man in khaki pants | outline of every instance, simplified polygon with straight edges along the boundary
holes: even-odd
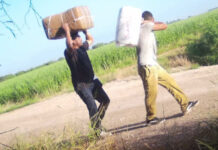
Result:
[[[181,110],[183,114],[184,115],[190,111],[192,107],[196,105],[199,101],[194,101],[190,102],[186,96],[179,87],[173,78],[158,64],[156,56],[157,48],[155,36],[153,32],[153,31],[164,30],[167,28],[167,25],[161,22],[155,22],[153,16],[149,11],[145,11],[142,15],[143,19],[144,19],[141,25],[141,29],[140,33],[139,44],[137,48],[138,62],[138,72],[143,82],[145,94],[145,102],[147,114],[147,124],[154,124],[158,123],[162,120],[156,117],[156,100],[158,85],[159,84],[164,87],[172,94],[179,104],[181,108]]]

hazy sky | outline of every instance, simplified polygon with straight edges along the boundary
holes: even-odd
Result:
[[[59,13],[76,6],[85,5],[89,7],[94,20],[94,28],[90,29],[89,31],[93,36],[95,40],[94,44],[102,42],[106,43],[114,40],[119,9],[124,6],[131,6],[139,8],[142,10],[148,10],[152,12],[156,20],[164,22],[180,19],[184,19],[190,16],[198,15],[207,11],[212,8],[218,7],[218,0],[152,0],[106,0],[42,0],[32,0],[33,3],[36,9],[43,18],[55,14]],[[6,30],[0,23],[0,76],[30,69],[43,64],[47,62],[56,60],[61,57],[64,57],[63,53],[65,48],[65,40],[49,40],[47,39],[40,21],[40,25],[38,24],[34,15],[31,11],[26,17],[27,24],[25,24],[25,15],[28,9],[28,0],[4,0],[10,4],[7,8],[9,14],[14,20],[20,28],[22,33],[15,31],[17,36],[15,39],[8,30]],[[1,21],[3,12],[0,11],[0,21]]]

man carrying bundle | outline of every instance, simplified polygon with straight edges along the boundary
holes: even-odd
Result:
[[[82,42],[82,38],[79,36],[78,32],[71,32],[68,24],[66,23],[61,27],[64,29],[66,37],[66,42],[67,48],[64,53],[68,65],[71,71],[72,82],[75,90],[76,92],[80,97],[86,105],[88,109],[91,122],[91,126],[95,131],[100,130],[101,133],[103,130],[103,128],[101,124],[101,120],[102,120],[104,116],[110,101],[109,97],[107,95],[102,87],[102,85],[100,81],[95,77],[93,69],[90,60],[88,56],[87,51],[89,47],[93,42],[93,38],[85,29],[83,32],[85,36],[86,40],[83,44]],[[95,102],[95,98],[100,104],[98,108]]]
[[[175,81],[162,67],[158,64],[156,56],[157,48],[155,36],[153,32],[153,31],[164,30],[167,28],[167,25],[161,22],[155,22],[153,16],[149,11],[145,11],[142,15],[143,19],[143,23],[141,25],[141,29],[140,33],[139,44],[137,48],[138,60],[138,72],[143,82],[145,94],[145,102],[147,114],[147,124],[154,124],[158,123],[163,120],[156,117],[156,100],[158,85],[159,84],[164,87],[172,94],[179,104],[181,108],[183,115],[187,114],[191,109],[194,106],[199,102],[197,101],[189,101],[185,94],[184,94]]]

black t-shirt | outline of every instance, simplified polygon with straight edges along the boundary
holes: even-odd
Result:
[[[76,50],[74,54],[72,54],[66,49],[64,53],[67,63],[71,71],[71,75],[73,84],[75,89],[77,88],[77,84],[83,82],[87,83],[92,82],[94,77],[94,73],[90,60],[88,56],[87,51],[89,47],[89,45],[87,41],[85,42],[84,42],[82,46]],[[72,58],[76,56],[77,60],[76,61]]]

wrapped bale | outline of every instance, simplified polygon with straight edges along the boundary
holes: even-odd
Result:
[[[119,46],[137,46],[138,44],[139,37],[140,31],[140,27],[142,19],[141,14],[142,16],[142,12],[140,9],[127,6],[123,6],[125,7],[121,8],[119,13],[117,25],[116,34],[116,44]]]
[[[68,23],[70,28],[72,31],[85,30],[93,27],[94,26],[93,22],[92,17],[89,10],[87,6],[79,6],[70,9],[62,13],[50,16],[43,19],[42,21],[45,32],[48,39],[60,39],[65,37],[65,33],[63,29],[62,28],[62,24],[64,23]]]

